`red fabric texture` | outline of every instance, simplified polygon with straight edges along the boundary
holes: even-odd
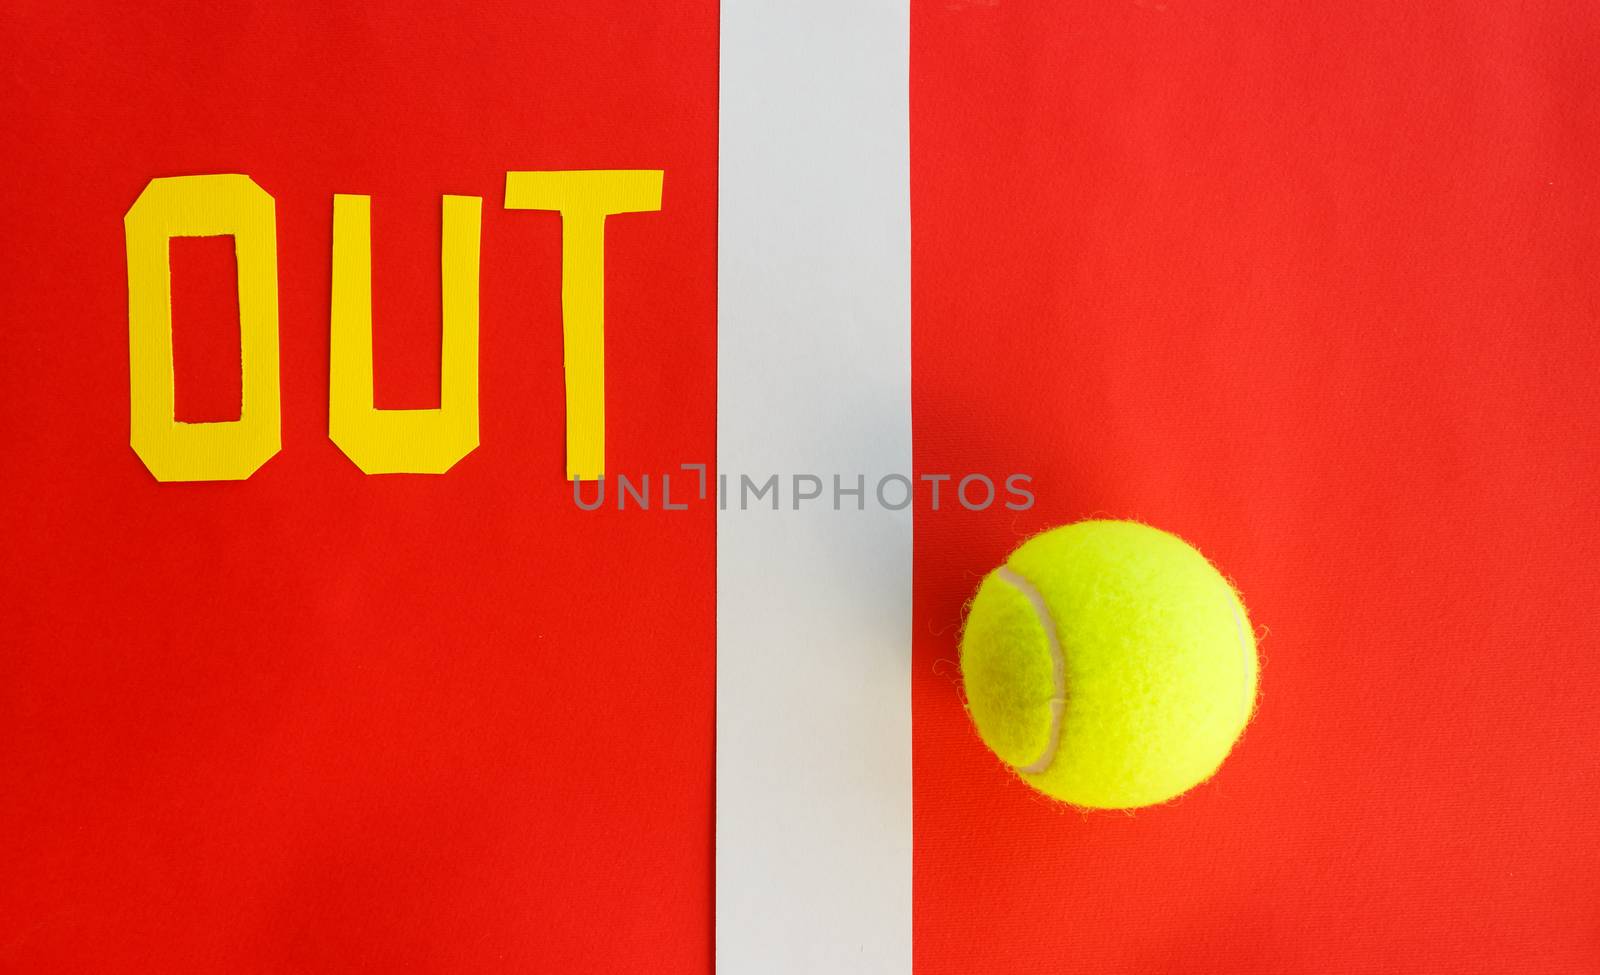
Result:
[[[663,209],[607,221],[608,450],[619,471],[654,473],[715,458],[716,7],[712,4],[613,2],[475,5],[8,4],[0,18],[7,106],[3,401],[5,549],[0,565],[0,769],[0,971],[23,973],[548,972],[705,971],[710,967],[714,650],[714,510],[578,512],[564,478],[559,216],[502,208],[507,169],[663,168]],[[277,201],[283,450],[244,483],[157,484],[129,447],[127,301],[122,215],[153,176],[245,172]],[[365,476],[327,438],[332,194],[372,195],[377,405],[438,405],[441,193],[482,196],[481,446],[444,476]],[[173,247],[179,415],[194,421],[238,416],[238,339],[230,246],[187,240]]]
[[[1600,18],[1579,4],[1032,4],[973,0],[914,5],[912,86],[915,460],[922,471],[1032,472],[1039,501],[1034,511],[918,513],[915,599],[915,958],[918,975],[1030,972],[1600,972],[1600,611],[1600,430],[1596,163],[1600,158]],[[1024,535],[1093,515],[1138,518],[1187,537],[1237,582],[1264,639],[1259,714],[1217,777],[1171,805],[1131,814],[1064,811],[1033,794],[986,753],[962,714],[955,661],[962,600]]]

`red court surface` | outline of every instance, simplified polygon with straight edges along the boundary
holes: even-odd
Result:
[[[1600,972],[1600,575],[1600,290],[1600,74],[1600,19],[1580,5],[1282,6],[1172,2],[1161,4],[928,3],[913,7],[914,412],[918,468],[1034,472],[1039,502],[1034,511],[918,515],[915,636],[916,970],[921,975],[1021,972]],[[1192,541],[1239,584],[1264,656],[1259,714],[1217,777],[1170,806],[1129,814],[1062,812],[1013,782],[975,739],[959,706],[955,643],[963,599],[1022,535],[1094,514],[1144,519]]]

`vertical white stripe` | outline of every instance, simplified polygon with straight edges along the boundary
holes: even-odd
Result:
[[[719,975],[908,974],[911,969],[911,513],[880,508],[873,491],[881,475],[911,473],[909,256],[908,13],[907,0],[723,0],[721,30],[719,204],[718,466],[728,480],[727,506],[718,517],[717,963]],[[781,510],[740,510],[740,474],[758,481],[780,474]],[[793,511],[793,474],[822,476],[824,496]],[[835,474],[848,489],[865,476],[865,512],[851,496],[833,510]],[[899,504],[904,486],[891,483],[888,500]]]

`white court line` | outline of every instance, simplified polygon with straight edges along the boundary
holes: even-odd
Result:
[[[909,975],[911,968],[912,841],[910,676],[912,513],[878,508],[872,489],[883,474],[911,475],[908,68],[909,16],[907,0],[723,0],[721,28],[719,204],[718,466],[729,479],[728,502],[717,521],[717,969],[720,975]],[[739,510],[739,474],[759,480],[782,474],[782,510]],[[866,475],[866,510],[832,510],[832,475]],[[792,511],[789,477],[800,472],[822,476],[825,497]]]

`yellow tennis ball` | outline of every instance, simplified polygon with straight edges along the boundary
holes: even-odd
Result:
[[[961,641],[961,667],[970,712],[983,741],[1035,789],[1079,807],[1125,809],[1167,801],[1213,775],[1253,715],[1258,671],[1256,647],[1245,609],[1230,583],[1196,550],[1172,534],[1134,522],[1087,521],[1050,530],[1027,540],[983,580],[969,611]]]

